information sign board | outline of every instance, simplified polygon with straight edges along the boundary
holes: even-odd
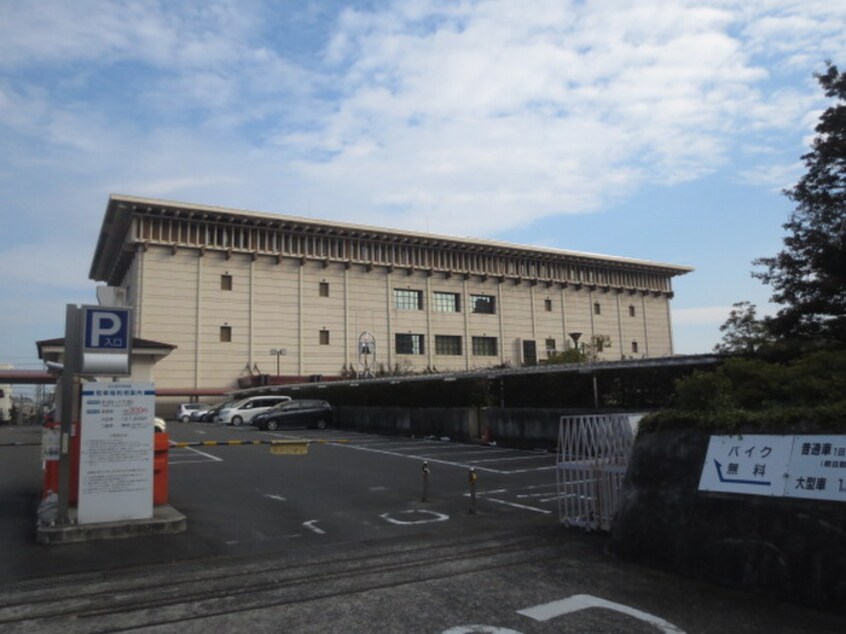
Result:
[[[698,488],[705,491],[783,496],[784,483],[793,437],[770,435],[745,435],[743,436],[712,436],[709,445]]]
[[[846,436],[830,436],[808,435],[794,437],[794,446],[788,470],[789,476],[785,493],[786,497],[796,497],[825,500],[846,501]]]
[[[846,501],[846,435],[819,435],[746,435],[742,436],[711,436],[700,479],[699,490],[729,493],[762,495],[823,500]]]
[[[154,417],[155,393],[153,383],[117,383],[95,382],[84,384],[82,391],[81,420],[80,432],[81,436],[78,520],[80,524],[152,518],[153,512]]]

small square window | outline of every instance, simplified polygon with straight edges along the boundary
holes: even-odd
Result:
[[[460,295],[456,293],[434,291],[433,296],[432,309],[437,312],[448,312],[453,313],[460,312]]]
[[[631,317],[635,317],[636,315],[636,310],[634,305],[629,305],[628,310],[630,318]]]
[[[231,326],[225,325],[220,327],[220,342],[231,342],[232,338],[232,330]]]
[[[394,305],[397,310],[422,310],[423,306],[423,292],[418,290],[406,289],[394,289]]]
[[[600,315],[601,313],[601,305],[599,302],[595,302],[594,305],[594,314],[596,315]]]
[[[493,356],[497,355],[497,338],[483,336],[481,337],[472,337],[472,351],[474,356]]]
[[[544,305],[546,313],[547,312],[551,312],[552,310],[552,299],[548,298],[544,300]]]
[[[395,336],[395,346],[397,354],[414,354],[419,355],[424,353],[424,334],[411,334],[397,333]]]
[[[638,353],[638,342],[636,341],[632,341],[631,344],[631,349],[632,353]]]
[[[475,295],[471,295],[472,313],[491,314],[495,314],[495,299],[493,296],[485,295]]]
[[[326,330],[321,330],[319,333],[319,341],[320,345],[330,345],[330,331]]]
[[[554,354],[556,350],[556,340],[553,338],[546,338],[545,343],[546,350],[548,355]]]
[[[461,336],[441,335],[435,335],[435,353],[438,355],[462,355],[462,340]]]
[[[322,297],[329,297],[329,283],[327,282],[320,282],[319,285],[319,296]]]
[[[233,283],[232,274],[222,274],[220,280],[220,289],[224,291],[231,291]]]

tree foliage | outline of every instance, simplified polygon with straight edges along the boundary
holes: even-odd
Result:
[[[773,257],[756,259],[754,264],[765,266],[766,270],[752,274],[773,287],[772,301],[782,306],[776,315],[768,321],[768,326],[777,336],[819,339],[846,342],[846,77],[830,62],[826,72],[816,76],[827,97],[837,99],[836,103],[823,112],[818,124],[811,151],[802,157],[807,171],[793,188],[783,193],[797,204],[784,228],[787,232],[783,250]]]
[[[752,354],[756,352],[763,346],[771,343],[772,338],[765,322],[757,318],[755,305],[747,301],[742,301],[734,304],[727,320],[719,329],[723,334],[722,341],[714,347],[714,352],[726,354]]]

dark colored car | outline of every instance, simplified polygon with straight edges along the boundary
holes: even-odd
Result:
[[[200,423],[201,422],[214,422],[217,416],[221,410],[232,405],[235,401],[231,400],[227,400],[216,404],[202,414],[202,417],[198,419]]]
[[[261,429],[272,431],[284,426],[313,427],[319,429],[325,429],[332,421],[333,410],[328,402],[320,400],[292,400],[278,405],[253,417],[251,424]]]

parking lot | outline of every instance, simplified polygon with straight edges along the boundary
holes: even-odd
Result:
[[[553,455],[543,453],[453,442],[445,439],[389,437],[334,429],[263,432],[253,428],[170,421],[167,428],[175,445],[170,452],[170,503],[188,517],[188,530],[183,534],[49,546],[34,544],[33,520],[40,479],[39,448],[31,444],[4,449],[0,491],[3,514],[0,524],[0,628],[5,631],[88,632],[143,628],[165,632],[204,632],[210,630],[436,632],[700,632],[842,632],[842,619],[619,562],[603,554],[604,536],[560,528]],[[275,454],[268,444],[216,444],[273,440],[309,441],[307,455]],[[0,431],[3,440],[36,441],[41,437],[39,427]],[[470,468],[476,471],[476,513],[470,513]],[[428,465],[428,489],[424,490],[424,463]]]
[[[475,523],[492,521],[509,522],[522,518],[553,523],[557,521],[557,491],[553,454],[455,442],[448,439],[389,437],[335,429],[319,430],[301,429],[267,432],[249,426],[239,427],[212,424],[171,422],[168,429],[174,443],[207,443],[201,446],[173,447],[170,454],[171,503],[181,511],[190,510],[189,516],[217,509],[208,523],[190,522],[211,542],[223,543],[231,549],[261,547],[261,543],[291,540],[347,541],[398,532],[403,534],[416,530],[437,530],[438,525],[470,521],[471,509],[470,469],[475,470]],[[308,455],[274,455],[269,445],[213,445],[238,440],[247,441],[301,440],[309,443]],[[243,530],[243,524],[230,526],[226,520],[226,509],[237,505],[241,519],[249,517],[250,530]]]

